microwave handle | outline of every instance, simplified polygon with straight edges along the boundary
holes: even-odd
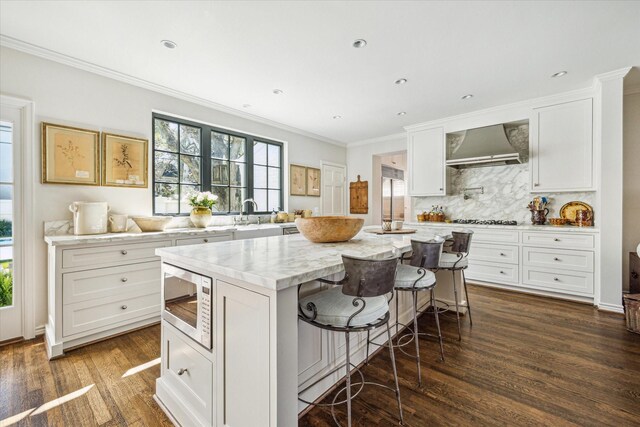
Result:
[[[181,279],[195,284],[201,287],[202,280],[202,276],[180,268],[174,266],[169,264],[163,263],[163,272],[170,274],[170,275]]]

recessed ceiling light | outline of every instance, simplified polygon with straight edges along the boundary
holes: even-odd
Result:
[[[277,95],[283,94],[283,91],[280,89],[275,89],[274,88],[273,93]]]
[[[407,114],[405,111],[400,111],[402,112],[398,112],[397,115],[399,116],[403,116]]]
[[[475,95],[471,94],[468,94],[461,97],[462,100],[466,100],[471,98]]]
[[[354,41],[352,45],[355,48],[363,48],[367,45],[367,41],[363,39],[358,39]]]
[[[405,78],[400,78],[395,81],[395,84],[400,85],[407,83],[408,80]]]
[[[559,71],[561,72],[557,72],[551,75],[552,78],[559,77],[561,77],[567,74],[567,71]]]
[[[174,42],[170,40],[162,40],[161,42],[163,46],[169,49],[173,49],[177,47],[177,44]]]
[[[336,119],[340,119],[343,117],[339,115],[335,115],[331,118]]]
[[[249,104],[243,104],[242,107],[245,108],[249,108],[252,106]]]

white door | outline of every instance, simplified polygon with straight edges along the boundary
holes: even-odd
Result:
[[[321,178],[322,188],[321,197],[322,215],[346,215],[346,166],[342,165],[323,163],[322,166]]]
[[[15,231],[20,227],[18,211],[20,204],[20,185],[19,178],[21,139],[20,109],[2,107],[0,118],[0,342],[22,336],[22,286],[19,274],[20,253],[21,243],[15,236],[21,235]]]

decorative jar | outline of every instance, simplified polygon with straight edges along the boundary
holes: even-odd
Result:
[[[211,209],[204,207],[193,207],[190,215],[190,219],[194,226],[198,228],[205,228],[209,223],[212,217],[212,213]]]

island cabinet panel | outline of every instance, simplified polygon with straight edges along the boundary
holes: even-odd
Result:
[[[533,109],[530,150],[531,154],[531,177],[532,183],[531,190],[535,192],[560,191],[587,191],[595,189],[594,175],[592,98]]]
[[[216,314],[218,322],[216,344],[214,351],[218,353],[219,368],[217,372],[221,374],[221,380],[216,382],[220,399],[216,399],[217,426],[258,426],[269,425],[271,401],[270,368],[270,322],[269,297],[222,281],[216,280]]]
[[[445,145],[445,139],[444,128],[438,126],[438,128],[416,131],[412,131],[408,133],[408,173],[409,187],[408,192],[410,196],[433,196],[446,194]]]
[[[214,365],[206,349],[187,337],[177,329],[166,322],[162,322],[162,355],[161,378],[184,406],[185,410],[189,413],[189,421],[204,425],[212,425],[214,417]],[[183,425],[187,424],[185,419],[181,419]],[[181,412],[176,410],[176,415]]]

